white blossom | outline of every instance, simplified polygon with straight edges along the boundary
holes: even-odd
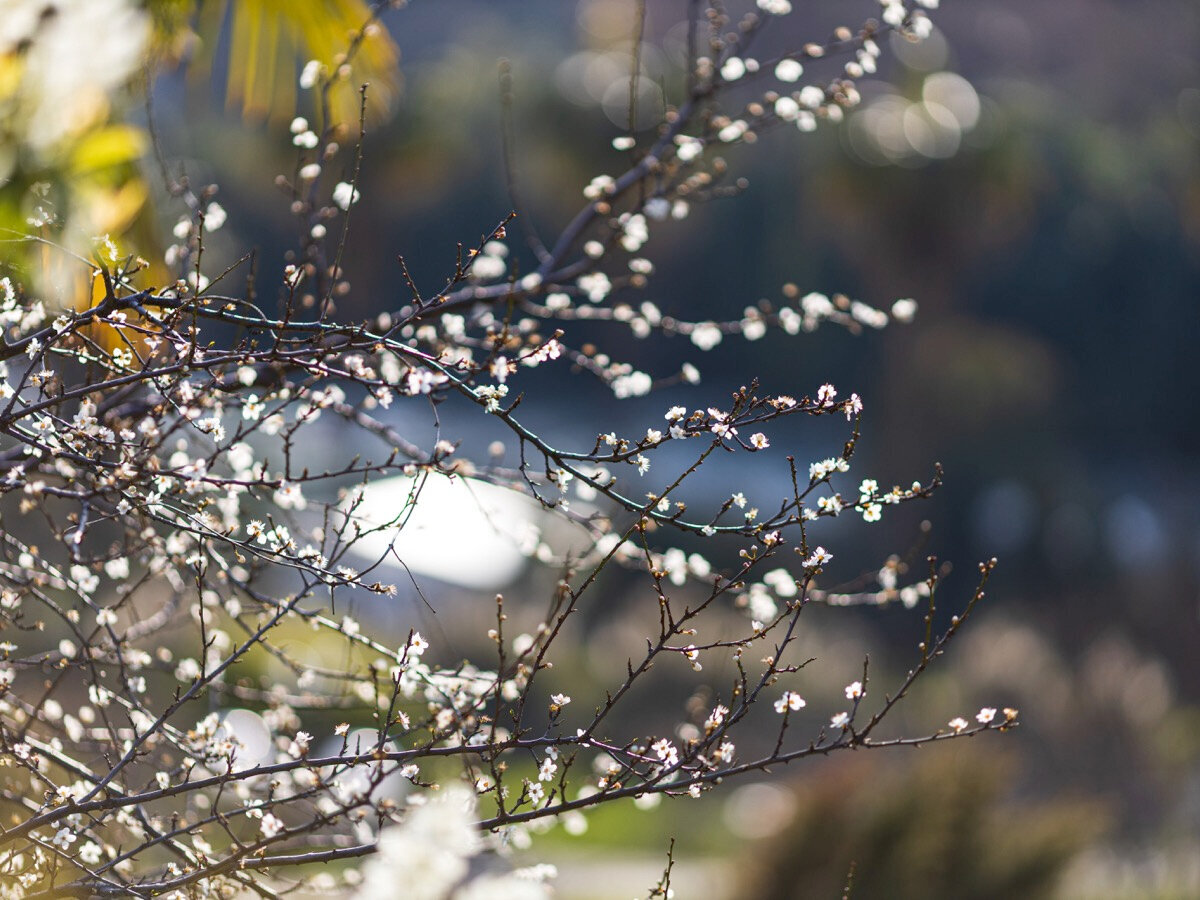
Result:
[[[790,690],[784,692],[780,698],[774,704],[774,708],[777,713],[781,714],[792,711],[796,711],[807,706],[806,701],[798,694]]]
[[[783,121],[795,121],[798,117],[801,111],[799,103],[790,96],[782,96],[775,102],[774,109],[775,114]]]
[[[612,289],[612,285],[607,275],[602,272],[595,272],[580,276],[577,280],[577,285],[587,296],[590,302],[598,303],[605,299]]]
[[[321,75],[323,66],[319,60],[313,59],[306,63],[299,78],[299,85],[301,89],[308,90],[313,88],[317,83]]]
[[[907,12],[903,4],[900,0],[892,0],[889,2],[885,3],[881,17],[885,23],[894,27],[900,27],[904,22]]]
[[[804,560],[803,565],[808,568],[816,568],[824,565],[832,560],[832,554],[828,553],[823,546],[818,546],[809,557]]]
[[[721,70],[721,75],[724,80],[732,82],[742,78],[746,73],[747,68],[743,60],[735,56],[731,56],[723,64]]]
[[[789,83],[793,83],[797,81],[802,77],[804,70],[803,65],[797,60],[788,58],[780,61],[776,66],[774,73],[776,78],[781,81]]]
[[[891,313],[896,320],[903,323],[907,323],[913,321],[917,310],[917,303],[911,299],[898,299],[892,304]]]
[[[204,227],[206,231],[215,231],[221,228],[227,219],[227,213],[218,203],[212,202],[206,208],[204,220]]]
[[[584,189],[583,193],[586,198],[592,200],[598,199],[603,196],[609,193],[615,189],[615,180],[610,176],[602,174],[594,177]]]
[[[801,89],[798,99],[800,104],[811,109],[818,109],[825,101],[825,91],[818,87],[810,85]]]
[[[410,808],[403,823],[383,829],[379,836],[376,854],[363,866],[363,880],[354,893],[361,900],[393,900],[398,885],[403,885],[404,895],[413,900],[443,900],[468,873],[470,861],[482,848],[482,842],[474,823],[475,814],[473,797],[465,788],[457,787],[443,793],[423,805]]]
[[[334,188],[332,194],[332,199],[337,206],[344,210],[348,210],[350,206],[359,200],[359,191],[350,184],[345,182],[339,182]]]
[[[267,813],[263,815],[260,825],[260,829],[264,838],[269,839],[274,838],[284,830],[285,826],[281,819],[271,813]]]

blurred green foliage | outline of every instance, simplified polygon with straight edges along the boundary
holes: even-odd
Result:
[[[749,867],[750,885],[743,895],[761,900],[794,900],[838,897],[849,879],[848,896],[856,900],[1034,900],[1054,896],[1060,874],[1074,855],[1104,832],[1106,816],[1100,803],[1056,799],[1018,804],[1007,797],[1014,770],[1012,759],[962,748],[923,749],[917,762],[884,770],[861,759],[825,768],[822,779],[809,778],[798,787],[799,809],[791,824],[775,838],[756,848],[757,865]]]
[[[161,284],[170,276],[162,264],[163,232],[153,205],[151,180],[160,176],[148,164],[152,135],[135,121],[156,75],[180,64],[188,67],[197,90],[222,82],[227,103],[245,120],[289,121],[302,103],[296,82],[302,66],[313,60],[320,71],[313,100],[303,100],[318,129],[358,121],[360,83],[369,83],[368,112],[377,120],[393,106],[399,86],[398,52],[386,28],[371,23],[374,7],[363,0],[320,0],[298,3],[281,0],[244,0],[202,3],[197,0],[148,0],[143,4],[105,0],[87,8],[22,2],[8,12],[13,21],[0,50],[0,270],[28,282],[58,306],[90,303],[95,287],[88,271],[46,251],[50,242],[85,260],[95,255],[98,240],[110,239],[120,256],[144,256],[146,283]]]

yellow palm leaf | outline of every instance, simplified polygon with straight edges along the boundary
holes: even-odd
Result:
[[[370,7],[362,0],[220,0],[202,5],[197,25],[200,40],[199,71],[209,70],[224,35],[229,63],[226,75],[226,103],[247,118],[289,118],[296,113],[297,77],[302,64],[317,59],[330,72],[338,71],[355,36],[371,17]],[[383,27],[372,28],[349,61],[350,72],[330,89],[331,114],[335,122],[354,122],[358,116],[358,85],[369,81],[368,112],[377,117],[390,109],[399,88],[396,47]]]

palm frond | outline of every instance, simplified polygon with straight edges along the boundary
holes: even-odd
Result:
[[[372,14],[365,0],[215,0],[201,5],[196,27],[199,38],[198,71],[208,71],[223,49],[228,60],[225,76],[226,105],[248,119],[287,119],[297,113],[297,75],[308,60],[318,60],[328,72],[337,72],[340,66],[349,65],[349,71],[330,90],[330,113],[335,122],[355,121],[358,114],[358,85],[369,82],[368,113],[375,118],[390,110],[400,86],[397,49],[384,28],[371,28],[347,63],[346,52]]]

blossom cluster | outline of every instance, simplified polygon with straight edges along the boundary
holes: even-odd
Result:
[[[334,240],[350,240],[358,205],[371,202],[353,167],[336,174],[346,130],[295,117],[285,139],[297,165],[280,182],[302,227],[279,282],[236,297],[206,267],[205,241],[231,218],[210,188],[185,190],[164,259],[175,280],[153,284],[146,264],[104,237],[75,274],[95,300],[40,294],[15,276],[0,278],[0,715],[1,897],[126,891],[173,897],[240,894],[302,865],[371,857],[369,864],[311,876],[313,888],[392,897],[399,877],[413,898],[546,897],[546,868],[521,869],[506,855],[554,821],[579,836],[595,806],[627,799],[645,809],[667,797],[696,798],[734,776],[833,751],[923,743],[1015,726],[1016,710],[988,708],[917,737],[881,740],[876,729],[967,620],[987,580],[943,633],[926,632],[919,663],[894,690],[868,690],[868,672],[845,688],[846,709],[826,708],[802,677],[796,634],[809,603],[928,603],[931,622],[937,574],[916,581],[898,557],[880,566],[874,591],[830,591],[841,557],[823,523],[849,509],[876,523],[886,508],[927,498],[940,478],[903,488],[849,475],[865,400],[820,380],[768,389],[752,378],[731,394],[667,403],[635,427],[609,424],[599,408],[587,433],[551,439],[533,424],[542,376],[597,378],[619,400],[645,397],[672,383],[701,394],[699,367],[647,372],[586,338],[583,323],[616,322],[640,339],[680,337],[702,354],[728,340],[807,339],[826,321],[857,331],[913,319],[916,302],[903,298],[883,307],[785,284],[782,301],[734,308],[724,321],[688,321],[638,294],[652,284],[654,231],[681,226],[693,206],[714,196],[727,165],[719,150],[784,122],[804,131],[840,121],[858,102],[857,80],[874,73],[885,26],[920,39],[927,17],[912,4],[885,1],[881,18],[765,62],[748,55],[752,36],[793,11],[787,0],[757,0],[758,15],[731,38],[720,14],[708,20],[710,54],[688,60],[686,94],[648,147],[626,134],[612,144],[632,161],[622,175],[597,174],[583,189],[582,208],[531,269],[509,240],[510,215],[461,252],[445,279],[423,291],[402,265],[411,298],[363,323],[340,318],[337,302],[351,290]],[[454,546],[472,523],[465,507],[440,522],[439,542],[457,554],[449,574],[425,577],[420,539],[438,485],[462,485],[485,527],[554,576],[549,596],[522,596],[547,579],[493,585],[494,618],[472,635],[468,658],[427,630],[388,631],[403,592],[438,608],[429,578],[451,578],[482,551]],[[637,631],[613,684],[581,687],[560,676],[579,619],[617,620],[615,598],[600,595],[611,568],[638,585],[625,633]],[[709,459],[725,454],[781,472],[792,488],[768,497],[750,477],[715,500],[701,488]],[[630,696],[651,691],[659,678],[689,678],[711,702],[657,708],[654,728],[628,713]],[[797,463],[783,421],[825,417],[846,435],[842,446]],[[494,438],[480,457],[444,424],[470,416]],[[302,67],[299,88],[317,96],[338,74],[316,61]],[[743,106],[721,106],[761,78],[772,86]],[[815,80],[823,60],[843,60],[834,78]]]

